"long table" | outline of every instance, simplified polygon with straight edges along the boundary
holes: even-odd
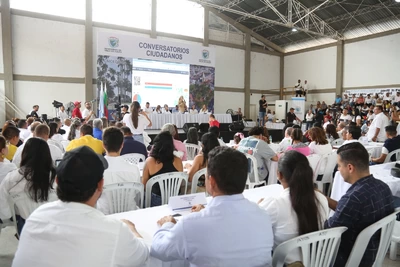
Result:
[[[179,113],[161,114],[157,114],[153,113],[148,115],[152,123],[152,127],[148,127],[147,129],[161,129],[164,124],[169,123],[175,124],[178,128],[182,128],[185,123],[208,123],[209,119],[209,114],[185,114]],[[229,114],[214,114],[216,119],[221,123],[232,123],[232,116]]]
[[[128,219],[134,223],[138,231],[143,237],[146,243],[150,248],[153,236],[159,228],[157,225],[157,221],[164,216],[171,215],[175,213],[170,210],[166,204],[162,206],[143,209],[127,212],[109,215],[108,216],[118,219]],[[277,184],[246,190],[243,193],[244,197],[253,202],[256,202],[262,198],[275,197],[279,196],[283,191],[283,187]],[[142,266],[155,267],[163,266],[161,267],[178,267],[189,266],[188,262],[182,261],[163,262],[151,256],[146,263]],[[188,213],[180,212],[183,216],[183,220]],[[208,196],[207,200],[208,202],[212,199]]]

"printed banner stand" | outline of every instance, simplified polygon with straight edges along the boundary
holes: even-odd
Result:
[[[294,108],[294,112],[299,119],[302,120],[304,119],[305,113],[305,97],[292,97],[292,107]]]

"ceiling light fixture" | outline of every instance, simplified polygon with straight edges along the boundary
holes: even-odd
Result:
[[[292,32],[297,32],[297,29],[296,28],[292,28]],[[399,1],[400,1],[400,0],[399,0]]]

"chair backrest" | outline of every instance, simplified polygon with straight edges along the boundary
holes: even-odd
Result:
[[[205,175],[207,169],[205,168],[204,168],[200,170],[195,173],[192,179],[191,186],[191,194],[192,194],[196,193],[197,189],[197,186],[199,178],[203,175]]]
[[[331,145],[334,146],[338,146],[343,144],[344,142],[344,140],[340,138],[338,139],[336,139],[331,142]]]
[[[272,267],[280,267],[284,266],[286,256],[291,253],[295,249],[300,249],[301,251],[303,266],[322,267],[332,266],[336,258],[340,243],[342,233],[346,231],[348,227],[338,227],[325,230],[317,231],[294,238],[282,243],[274,250],[272,262]]]
[[[194,160],[195,156],[200,152],[201,148],[199,145],[193,144],[185,143],[185,145],[187,152],[187,160]]]
[[[143,204],[144,198],[144,187],[142,183],[134,182],[123,182],[121,183],[111,184],[103,187],[103,193],[108,203],[108,214],[124,212],[138,209],[136,207],[142,208],[144,203]]]
[[[387,163],[392,161],[391,158],[394,154],[396,158],[395,161],[396,161],[400,160],[400,149],[397,149],[389,153],[386,157],[384,161],[384,163]]]
[[[64,149],[65,152],[66,150],[66,149],[70,142],[69,140],[64,140],[62,141],[61,142],[61,143]]]
[[[380,230],[380,240],[377,254],[374,263],[371,267],[378,267],[382,266],[385,257],[388,250],[391,239],[392,234],[396,219],[396,216],[399,211],[396,211],[371,225],[365,228],[358,236],[346,264],[347,267],[359,266],[360,263],[368,245],[372,236],[378,231]]]
[[[145,156],[143,154],[135,153],[128,153],[130,154],[126,154],[122,155],[123,159],[127,162],[131,164],[138,164],[140,162],[144,162],[145,160]]]
[[[314,178],[317,170],[318,163],[320,162],[320,161],[322,157],[321,155],[317,154],[312,154],[308,156],[307,157],[307,158],[309,162],[311,168],[312,168],[314,174]]]
[[[322,174],[322,180],[321,178],[320,182],[330,182],[332,181],[333,171],[337,163],[337,151],[330,152],[332,153],[322,155],[322,157],[317,166],[316,171],[314,177],[314,181],[316,181],[317,177]]]
[[[248,174],[247,183],[258,183],[260,182],[258,172],[258,166],[257,159],[253,156],[246,153],[245,154],[248,160],[249,164],[248,170]]]
[[[188,177],[188,173],[178,172],[170,172],[155,176],[149,179],[146,185],[146,197],[145,201],[146,203],[146,207],[150,207],[151,203],[151,193],[153,185],[159,184],[161,193],[162,205],[167,204],[169,200],[169,197],[178,195],[181,187],[182,181],[185,181],[184,193],[186,193],[187,187]]]

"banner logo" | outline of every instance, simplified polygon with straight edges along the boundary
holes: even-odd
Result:
[[[108,41],[111,48],[117,48],[119,45],[119,39],[115,37],[109,37]]]
[[[209,57],[209,51],[207,50],[203,50],[202,53],[203,59],[208,59]]]

